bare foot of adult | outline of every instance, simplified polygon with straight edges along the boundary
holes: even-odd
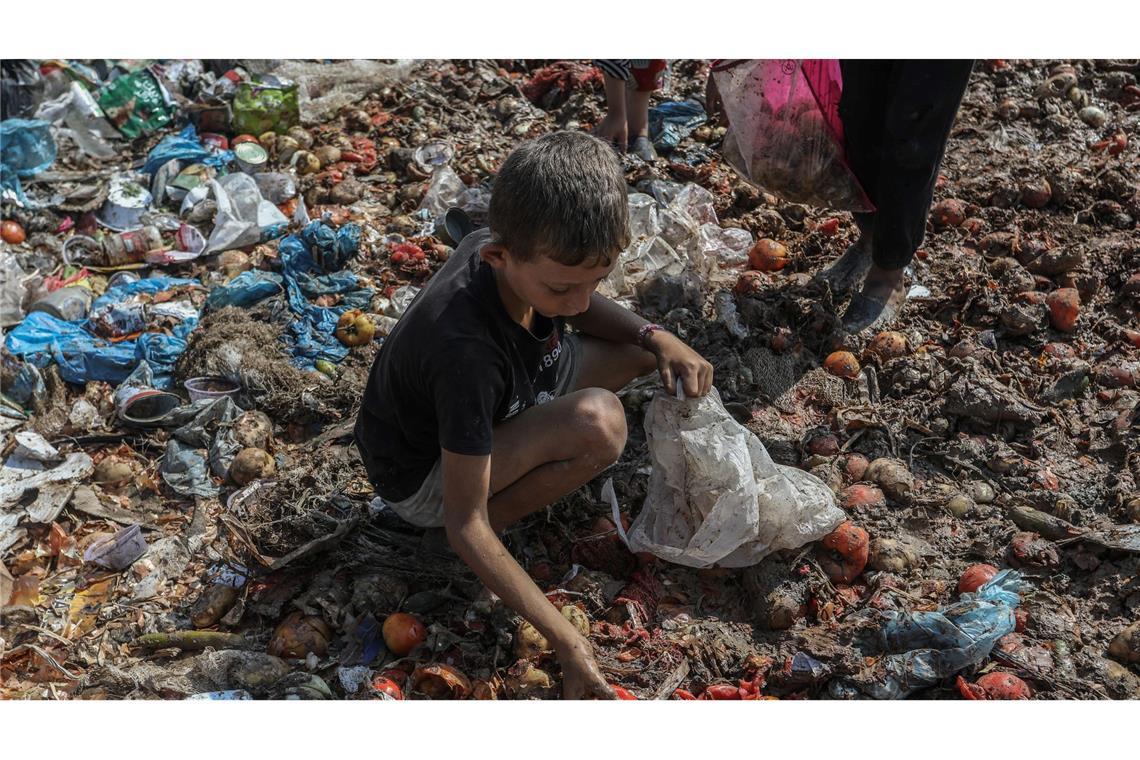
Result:
[[[905,301],[906,293],[904,278],[904,270],[884,270],[872,264],[860,292],[853,296],[843,317],[843,324],[848,333],[858,333],[864,330],[885,327],[895,318]]]
[[[855,243],[850,246],[840,258],[820,272],[820,277],[829,284],[833,292],[840,294],[847,292],[865,277],[872,265],[871,246],[870,239],[866,236],[861,236]]]

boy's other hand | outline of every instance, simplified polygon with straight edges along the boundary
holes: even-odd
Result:
[[[670,333],[661,330],[650,333],[645,346],[657,356],[659,370],[663,384],[669,393],[675,393],[677,379],[681,380],[685,394],[689,397],[705,396],[711,389],[713,384],[713,366],[699,354],[678,338]]]
[[[600,672],[588,643],[584,639],[557,653],[562,670],[563,680],[562,699],[567,700],[594,699],[616,699],[616,695]]]

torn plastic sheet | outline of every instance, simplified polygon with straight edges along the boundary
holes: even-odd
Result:
[[[61,464],[47,469],[42,462],[11,455],[0,470],[0,507],[10,507],[21,499],[28,490],[52,483],[83,480],[94,472],[94,465],[90,456],[82,452],[75,452],[67,456]]]

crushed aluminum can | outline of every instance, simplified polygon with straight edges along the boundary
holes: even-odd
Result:
[[[243,142],[235,147],[234,152],[237,165],[245,174],[254,175],[266,170],[268,159],[268,152],[260,145],[254,142]]]

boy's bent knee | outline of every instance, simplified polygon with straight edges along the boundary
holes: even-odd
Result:
[[[600,460],[604,459],[607,465],[618,459],[624,449],[627,438],[627,430],[625,412],[620,400],[615,394],[605,389],[593,388],[577,392],[580,396],[574,410],[574,428],[579,433],[584,452],[594,455]]]

